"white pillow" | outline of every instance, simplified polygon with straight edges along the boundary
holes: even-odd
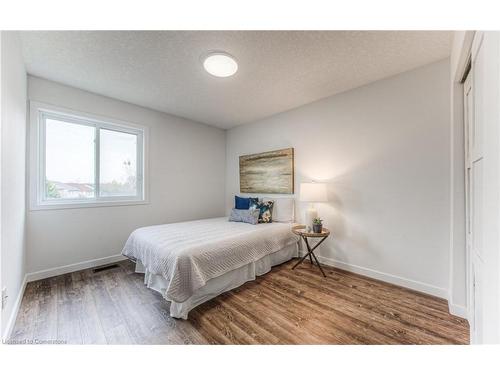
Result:
[[[272,214],[272,220],[275,222],[279,222],[290,223],[294,222],[294,198],[263,198],[263,200],[273,200],[274,202]]]

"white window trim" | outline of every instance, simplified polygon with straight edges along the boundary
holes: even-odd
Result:
[[[29,180],[30,210],[43,210],[100,207],[132,205],[148,204],[149,189],[148,156],[148,149],[149,131],[148,127],[142,126],[119,120],[73,110],[35,101],[30,101],[29,151],[30,173]],[[45,186],[44,182],[45,166],[44,159],[45,133],[43,128],[44,124],[41,120],[45,113],[51,117],[70,118],[80,123],[93,126],[97,129],[102,128],[121,131],[126,131],[142,137],[142,142],[138,143],[137,164],[142,163],[142,185],[139,189],[137,197],[97,197],[93,199],[75,200],[48,201],[43,199]],[[96,174],[99,174],[98,158],[96,158]],[[99,151],[99,144],[96,143],[96,156]],[[96,193],[98,188],[96,185]]]

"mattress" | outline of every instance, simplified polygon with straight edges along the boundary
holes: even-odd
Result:
[[[209,219],[153,226],[137,229],[131,234],[122,252],[123,255],[140,262],[149,277],[154,276],[161,276],[165,283],[162,293],[167,300],[177,303],[185,302],[194,295],[196,291],[206,285],[208,281],[253,263],[298,242],[298,237],[291,232],[291,224],[285,223],[273,223],[253,225],[235,222],[229,222],[226,217]]]

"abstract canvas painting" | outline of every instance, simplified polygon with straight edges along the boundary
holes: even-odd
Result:
[[[239,156],[240,180],[240,192],[245,193],[261,193],[284,194],[294,194],[294,149],[292,148],[278,150],[248,155]]]

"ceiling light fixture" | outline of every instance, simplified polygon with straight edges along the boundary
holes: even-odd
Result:
[[[210,74],[217,77],[229,77],[235,74],[238,69],[238,65],[236,61],[232,56],[227,53],[223,52],[212,52],[205,56],[203,61],[203,65],[206,71]]]

